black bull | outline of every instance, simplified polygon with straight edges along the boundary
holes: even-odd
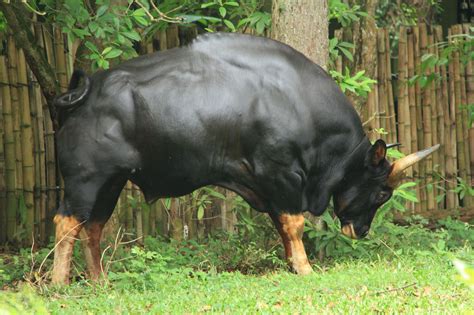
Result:
[[[136,58],[110,70],[98,72],[89,78],[81,72],[74,72],[69,91],[56,99],[61,126],[56,136],[60,168],[65,184],[65,197],[56,217],[56,245],[53,275],[53,283],[68,283],[73,242],[82,228],[87,234],[85,251],[90,277],[99,278],[101,268],[99,242],[102,229],[112,212],[125,182],[129,179],[142,189],[148,202],[163,197],[184,195],[200,187],[211,184],[231,189],[240,195],[255,209],[269,213],[282,238],[288,260],[295,271],[303,275],[311,271],[301,239],[304,221],[302,214],[306,210],[321,216],[333,196],[336,213],[343,227],[342,232],[353,238],[365,236],[377,209],[389,199],[405,168],[432,152],[436,147],[413,154],[391,165],[385,158],[386,143],[379,139],[373,146],[365,135],[358,115],[334,81],[318,66],[290,47],[272,40],[244,35],[215,34],[200,37],[187,47]]]

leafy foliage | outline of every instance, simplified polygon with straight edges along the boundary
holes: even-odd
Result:
[[[397,238],[403,234],[403,228],[390,223],[391,214],[394,209],[404,212],[405,210],[404,202],[408,201],[417,202],[416,193],[413,188],[416,184],[412,182],[401,184],[394,192],[392,198],[379,209],[372,223],[371,231],[367,240],[353,240],[340,233],[341,227],[333,212],[332,208],[325,212],[322,217],[328,227],[326,231],[319,231],[309,222],[306,223],[305,231],[307,232],[308,242],[312,253],[316,253],[322,249],[324,249],[328,257],[339,257],[347,255],[358,257],[367,257],[371,255],[371,251],[379,250],[385,241],[398,244]],[[381,237],[386,239],[381,241]]]
[[[371,86],[378,81],[369,78],[363,74],[366,74],[364,70],[357,72],[353,77],[351,74],[349,68],[346,67],[344,74],[334,70],[329,71],[332,77],[334,78],[341,88],[343,92],[349,91],[357,95],[361,96],[366,97],[371,90]]]
[[[417,70],[418,73],[409,80],[410,84],[419,83],[421,88],[424,88],[435,80],[439,80],[441,77],[439,73],[434,71],[435,67],[440,66],[445,66],[452,61],[455,56],[458,56],[461,63],[465,65],[474,59],[474,27],[471,27],[469,34],[452,35],[448,37],[448,41],[441,42],[437,44],[439,50],[439,54],[434,54],[430,53],[424,54],[421,58],[421,65]],[[468,105],[473,107],[473,104]]]
[[[6,25],[6,20],[2,12],[0,12],[0,33],[4,32],[6,29],[7,23]]]
[[[334,19],[338,21],[342,26],[342,27],[346,27],[350,26],[354,22],[359,21],[360,17],[368,17],[367,13],[361,10],[361,6],[359,5],[350,6],[346,3],[340,0],[329,0],[329,19]]]
[[[251,28],[256,30],[257,34],[263,34],[263,32],[271,26],[271,16],[268,12],[260,11],[264,2],[255,0],[233,1],[212,0],[201,4],[202,11],[198,10],[196,12],[201,14],[206,17],[199,21],[200,23],[205,25],[207,31],[212,32],[218,30],[222,30],[234,32],[239,31],[243,31],[247,28]]]
[[[335,62],[341,53],[348,59],[353,62],[353,55],[351,51],[355,48],[354,44],[348,42],[340,41],[336,38],[330,38],[328,47],[329,53],[329,59],[331,68],[335,68]]]
[[[346,67],[344,73],[339,72],[335,68],[336,61],[341,54],[351,61],[353,61],[353,54],[352,50],[355,48],[354,44],[348,42],[340,41],[336,38],[331,38],[329,41],[329,72],[332,77],[340,86],[343,92],[347,91],[359,96],[367,97],[368,94],[371,90],[371,86],[377,82],[364,75],[366,71],[360,71],[353,75],[351,74],[351,70]],[[344,27],[349,27],[352,22],[359,21],[360,17],[367,17],[367,13],[362,11],[359,5],[350,6],[340,0],[331,0],[329,3],[329,18],[337,21]]]
[[[93,71],[100,68],[105,69],[110,68],[110,63],[119,58],[124,60],[137,56],[136,44],[145,40],[158,30],[167,28],[170,23],[191,24],[197,24],[202,26],[208,31],[240,31],[250,28],[261,34],[272,25],[270,13],[262,11],[262,1],[253,0],[233,1],[216,0],[201,2],[186,0],[166,0],[162,1],[136,0],[129,0],[125,3],[119,3],[109,0],[97,0],[90,6],[84,1],[67,0],[62,2],[50,0],[37,0],[33,5],[39,10],[44,11],[46,22],[50,24],[59,26],[70,42],[83,42],[87,50],[86,55],[92,62]],[[2,25],[2,20],[0,16],[0,32]]]

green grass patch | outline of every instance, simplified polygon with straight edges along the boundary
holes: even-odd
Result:
[[[31,268],[31,254],[26,250],[15,255],[4,255],[0,264],[0,280],[3,274],[5,291],[0,292],[0,314],[77,314],[128,313],[132,314],[159,313],[252,313],[313,313],[359,314],[376,313],[447,313],[474,314],[474,291],[461,279],[452,261],[457,258],[472,266],[474,259],[471,238],[472,226],[456,221],[440,222],[438,231],[430,231],[419,226],[401,227],[388,223],[376,229],[381,234],[375,234],[368,240],[355,243],[340,239],[334,240],[333,254],[323,263],[313,262],[315,272],[308,276],[299,276],[289,273],[282,259],[281,246],[275,246],[279,241],[275,235],[240,233],[235,235],[221,234],[202,243],[191,241],[178,243],[148,238],[143,246],[120,247],[112,258],[114,262],[110,264],[109,281],[100,285],[93,285],[84,279],[80,260],[75,266],[75,278],[70,286],[58,289],[42,285],[28,285],[26,280],[21,281],[14,270],[21,270],[30,282],[36,279],[27,271],[36,269],[47,250],[41,251],[33,257],[36,265]],[[306,245],[311,254],[315,245],[308,239]]]

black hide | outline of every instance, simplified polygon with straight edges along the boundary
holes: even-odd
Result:
[[[57,100],[62,119],[57,138],[60,167],[65,183],[65,201],[60,213],[74,215],[83,220],[106,220],[113,209],[120,191],[128,178],[141,187],[148,201],[162,197],[183,195],[205,185],[219,185],[237,192],[257,210],[264,211],[299,213],[305,211],[320,215],[326,208],[332,194],[341,189],[355,168],[357,176],[367,176],[365,162],[367,153],[371,146],[365,135],[358,115],[334,81],[317,65],[292,48],[273,40],[245,35],[227,34],[199,36],[190,46],[135,58],[109,70],[96,73],[91,78],[83,77],[88,84],[77,87]],[[74,103],[73,97],[83,99]]]

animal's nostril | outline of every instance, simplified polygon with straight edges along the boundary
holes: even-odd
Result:
[[[360,237],[366,237],[369,231],[369,227],[366,225],[364,225],[361,229]]]

